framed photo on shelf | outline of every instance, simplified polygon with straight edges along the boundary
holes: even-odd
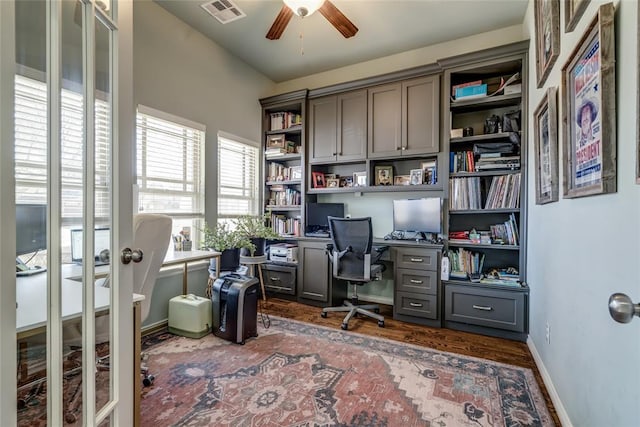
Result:
[[[362,187],[363,186],[367,186],[367,172],[365,171],[363,172],[355,172],[353,173],[353,177],[352,186]]]
[[[280,148],[284,149],[285,147],[285,135],[283,134],[275,134],[273,135],[267,135],[266,143],[266,147],[267,149],[272,148]]]
[[[336,177],[338,176],[334,173],[328,173],[324,175],[326,180],[338,178]]]
[[[419,185],[423,184],[423,182],[425,171],[422,169],[412,169],[410,172],[410,184],[413,185]]]
[[[534,137],[536,197],[536,204],[544,204],[557,201],[559,197],[558,168],[558,146],[557,123],[557,88],[553,87],[547,90],[543,98],[534,113]]]
[[[430,160],[421,163],[421,168],[423,171],[423,184],[435,184],[437,181],[436,171],[437,165],[436,167],[437,161],[435,160]]]
[[[375,186],[384,185],[392,185],[394,181],[393,176],[393,166],[375,166],[374,170],[375,172]]]
[[[560,30],[559,25],[560,17],[560,0],[543,0],[534,2],[535,31],[536,49],[536,55],[537,87],[539,88],[543,86],[552,68],[558,57],[560,48]]]
[[[339,179],[337,178],[326,178],[325,176],[326,180],[326,184],[327,188],[338,188],[339,186]]]
[[[353,187],[353,177],[340,177],[339,180],[339,186],[342,187]]]
[[[566,198],[570,198],[616,192],[616,133],[615,48],[614,8],[612,2],[600,6],[596,16],[586,29],[584,34],[562,69],[562,97],[564,132],[563,151],[563,193]]]
[[[565,33],[572,32],[575,27],[584,13],[590,1],[591,0],[564,0],[565,8],[564,6],[565,16]]]
[[[326,186],[325,177],[324,173],[320,172],[312,172],[312,180],[313,188],[325,188]]]
[[[394,177],[394,185],[410,185],[411,175],[399,175]]]

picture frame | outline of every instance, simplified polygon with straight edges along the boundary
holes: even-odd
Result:
[[[324,173],[320,172],[312,172],[312,180],[313,188],[326,188],[325,176]]]
[[[337,178],[337,175],[334,173],[328,173],[326,174],[325,175],[325,180],[333,179]]]
[[[394,177],[394,185],[410,185],[411,177],[411,175],[398,175]]]
[[[558,201],[559,197],[558,168],[557,98],[557,87],[552,87],[547,89],[543,98],[540,102],[534,113],[534,145],[535,167],[536,199],[536,204],[540,205],[553,202]]]
[[[326,183],[326,187],[329,188],[339,188],[339,179],[337,178],[326,178],[325,176]]]
[[[423,169],[411,169],[410,172],[410,185],[422,185],[423,183],[425,172]]]
[[[367,180],[367,172],[365,171],[363,172],[355,172],[353,173],[353,177],[352,186],[359,187],[367,186],[368,185]]]
[[[615,49],[614,7],[611,2],[601,6],[562,69],[562,97],[564,134],[563,139],[563,194],[565,198],[571,198],[616,192],[616,152],[617,148],[616,135]]]
[[[375,174],[375,182],[374,180],[376,186],[385,185],[393,185],[394,181],[393,172],[393,166],[375,166],[374,170]]]
[[[339,186],[342,187],[353,187],[353,177],[350,176],[348,177],[341,176],[339,179]]]
[[[430,160],[421,162],[421,168],[423,171],[423,184],[432,185],[437,184],[437,159]]]
[[[537,87],[541,88],[544,84],[556,61],[559,55],[560,47],[560,0],[536,0],[534,4],[535,35],[536,47],[536,55]]]
[[[588,5],[591,0],[564,0],[565,32],[566,33],[572,32],[575,28],[580,19],[584,13]]]
[[[272,148],[280,148],[284,149],[286,144],[285,134],[275,134],[271,135],[267,135],[266,140],[266,147],[267,149]]]

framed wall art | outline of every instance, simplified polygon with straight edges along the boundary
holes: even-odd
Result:
[[[563,144],[563,195],[569,198],[616,192],[616,143],[615,47],[614,8],[612,3],[601,5],[597,14],[587,28],[562,70],[562,96],[564,137]]]
[[[565,0],[564,14],[565,18],[565,32],[568,33],[573,31],[581,17],[584,13],[590,1],[591,0]]]
[[[560,29],[559,25],[560,5],[560,0],[539,0],[534,2],[536,54],[537,88],[542,87],[559,55],[560,47]]]
[[[534,113],[534,142],[536,197],[536,204],[544,204],[557,201],[559,197],[558,148],[557,119],[557,88],[553,87],[547,90],[544,96]]]

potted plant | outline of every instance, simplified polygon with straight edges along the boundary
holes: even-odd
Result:
[[[221,252],[219,272],[224,271],[235,271],[239,266],[240,250],[244,248],[253,251],[255,247],[246,236],[237,230],[232,230],[228,222],[223,223],[218,223],[212,227],[205,223],[203,231],[203,247],[209,249]],[[212,259],[210,269],[216,269],[215,260]]]
[[[248,215],[241,216],[236,222],[236,230],[245,237],[250,240],[254,247],[246,249],[251,256],[260,256],[264,255],[265,245],[266,240],[272,240],[281,239],[281,236],[274,231],[271,227],[267,225],[271,215],[268,212],[263,215],[256,216]]]

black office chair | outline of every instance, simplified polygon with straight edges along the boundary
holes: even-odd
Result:
[[[378,320],[378,327],[384,327],[384,317],[379,314],[379,306],[375,304],[363,305],[358,305],[357,287],[374,280],[379,280],[384,269],[384,265],[376,263],[388,247],[378,247],[372,260],[372,225],[370,217],[362,218],[346,218],[328,217],[330,232],[332,240],[332,244],[327,245],[327,253],[332,264],[332,278],[348,281],[348,285],[353,285],[353,293],[350,300],[345,300],[343,306],[323,308],[321,315],[325,319],[328,312],[348,312],[341,326],[342,330],[347,330],[349,320],[358,313]]]

